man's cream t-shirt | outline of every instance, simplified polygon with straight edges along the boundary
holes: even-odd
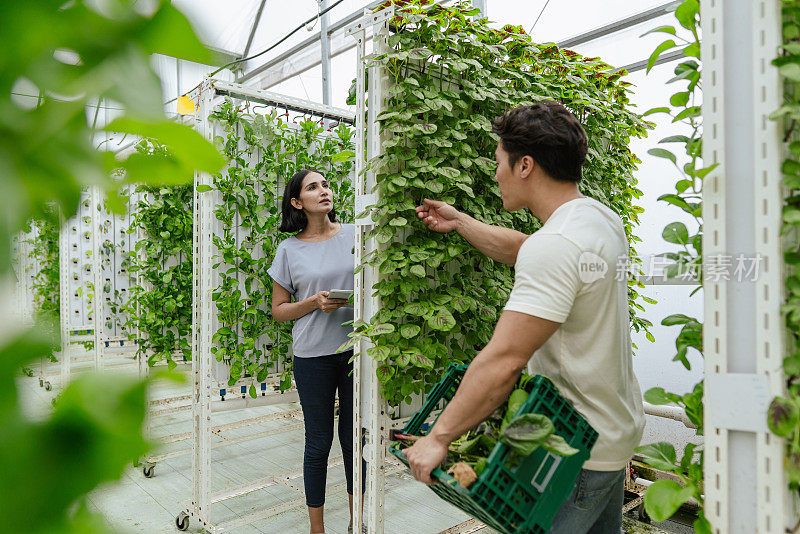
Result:
[[[557,208],[541,229],[526,239],[519,251],[516,263],[515,283],[505,309],[563,323],[541,348],[534,353],[528,365],[529,373],[546,375],[600,435],[584,468],[589,470],[610,471],[624,468],[640,442],[644,426],[641,392],[632,367],[627,278],[617,274],[617,267],[628,255],[627,241],[620,218],[611,210],[595,200],[587,197],[569,201]]]

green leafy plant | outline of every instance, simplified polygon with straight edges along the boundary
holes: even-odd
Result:
[[[161,85],[151,66],[151,54],[156,52],[192,60],[209,61],[210,55],[195,36],[187,20],[169,2],[157,1],[144,6],[130,2],[57,2],[36,0],[22,3],[0,2],[0,34],[11,45],[0,48],[0,206],[0,277],[10,276],[11,239],[31,219],[44,220],[58,228],[61,214],[68,220],[78,211],[82,187],[98,185],[108,192],[116,210],[123,209],[117,192],[122,183],[110,178],[110,170],[124,168],[127,180],[151,183],[187,183],[197,168],[216,173],[223,163],[222,156],[196,132],[168,120],[163,114]],[[150,445],[141,437],[145,410],[145,383],[106,376],[76,378],[64,389],[52,413],[32,419],[20,403],[17,387],[17,370],[51,351],[59,325],[42,320],[29,330],[13,323],[0,334],[0,416],[3,438],[0,442],[0,499],[4,504],[0,532],[69,532],[85,534],[108,532],[108,525],[87,510],[87,493],[102,483],[119,479],[126,464],[145,453]],[[108,129],[146,135],[155,128],[159,141],[170,148],[167,156],[152,158],[140,154],[121,161],[92,147],[93,125],[86,120],[86,107],[106,98],[114,101],[123,120]],[[19,96],[33,93],[38,99]]]
[[[668,84],[687,83],[685,89],[676,92],[670,97],[669,106],[653,108],[644,114],[664,113],[672,117],[672,122],[684,125],[688,135],[675,135],[660,139],[659,144],[675,144],[680,146],[683,153],[679,155],[663,147],[649,149],[648,154],[668,160],[674,165],[679,178],[675,185],[675,191],[660,196],[659,200],[680,209],[695,220],[697,230],[692,235],[683,222],[672,222],[663,229],[662,236],[666,241],[683,248],[675,252],[668,252],[661,255],[673,262],[664,270],[667,278],[680,277],[696,281],[699,285],[690,296],[702,289],[703,277],[702,234],[702,180],[716,165],[702,167],[702,121],[699,101],[701,75],[699,29],[699,4],[697,0],[686,0],[675,9],[675,17],[680,27],[690,32],[691,37],[687,40],[677,35],[676,27],[671,25],[661,26],[646,33],[662,33],[672,36],[657,47],[648,59],[647,72],[653,67],[662,53],[678,49],[688,58],[677,65]],[[694,524],[695,531],[703,534],[711,532],[711,527],[703,512],[703,448],[694,443],[687,444],[679,461],[673,444],[661,442],[640,447],[635,450],[649,466],[678,475],[683,483],[665,479],[658,480],[649,487],[645,495],[645,509],[655,521],[662,521],[670,517],[690,498],[694,498],[701,506]],[[694,386],[691,391],[682,395],[665,391],[659,387],[648,390],[644,396],[646,401],[654,405],[676,404],[684,409],[698,436],[703,436],[703,381]],[[702,324],[698,319],[681,314],[674,314],[662,319],[663,326],[682,326],[675,342],[676,353],[672,360],[680,363],[688,370],[692,368],[688,357],[690,348],[702,354]]]
[[[612,208],[622,218],[631,246],[639,240],[632,234],[641,210],[634,201],[641,196],[633,174],[638,160],[628,147],[630,139],[644,136],[648,125],[629,108],[627,83],[604,62],[550,45],[536,45],[521,27],[507,26],[498,31],[487,26],[486,19],[472,20],[477,11],[462,3],[447,8],[426,0],[396,3],[395,33],[389,37],[389,52],[370,59],[386,67],[389,79],[388,100],[379,116],[386,152],[369,163],[376,170],[380,200],[371,212],[377,226],[369,235],[379,243],[379,250],[364,262],[377,267],[380,277],[374,286],[382,306],[370,323],[356,322],[353,342],[366,336],[374,345],[367,353],[380,363],[377,371],[382,393],[390,405],[398,405],[431,388],[449,362],[468,362],[488,340],[513,285],[513,270],[484,257],[456,234],[435,235],[419,222],[414,209],[426,196],[443,200],[483,222],[505,226],[531,234],[540,225],[528,211],[505,212],[493,176],[496,165],[491,157],[498,142],[489,120],[512,107],[544,99],[560,100],[580,119],[589,137],[589,155],[583,170],[582,191]],[[646,330],[650,323],[634,313],[645,299],[636,292],[636,282],[631,282],[629,293],[633,328]]]
[[[60,293],[59,240],[60,233],[58,227],[47,220],[29,221],[26,231],[33,231],[34,235],[27,240],[31,247],[31,254],[38,266],[38,270],[32,275],[33,308],[34,314],[40,318],[45,318],[47,323],[53,326],[52,335],[54,339],[60,336]],[[53,343],[49,356],[50,362],[58,361],[54,353],[61,350],[60,341]]]
[[[282,184],[301,168],[313,168],[325,173],[331,185],[337,210],[337,220],[346,223],[353,221],[353,190],[350,178],[353,162],[352,129],[343,124],[327,132],[321,122],[304,118],[290,124],[274,111],[267,114],[251,112],[248,105],[237,107],[229,98],[209,115],[222,127],[224,135],[216,138],[215,143],[229,160],[228,169],[215,177],[213,187],[219,192],[221,201],[213,210],[223,232],[212,236],[216,250],[213,267],[219,270],[219,282],[212,295],[220,324],[213,337],[215,358],[230,365],[230,385],[245,377],[253,377],[249,395],[256,397],[256,382],[261,382],[282,363],[280,386],[283,391],[291,385],[291,324],[275,322],[268,311],[272,297],[272,280],[267,272],[280,241],[290,236],[277,231],[281,220]]]
[[[129,272],[136,276],[138,283],[128,290],[128,299],[121,308],[128,318],[124,326],[131,332],[138,331],[138,352],[147,357],[149,366],[165,360],[170,370],[177,367],[173,357],[177,354],[186,359],[191,359],[190,337],[192,318],[192,288],[193,186],[164,187],[141,185],[136,188],[136,193],[141,193],[146,197],[139,201],[132,219],[129,234],[141,230],[143,239],[138,241],[125,264]],[[149,141],[143,141],[139,148],[145,153],[159,153],[165,149]]]
[[[18,45],[0,55],[0,138],[4,180],[0,186],[3,217],[0,221],[0,248],[9,250],[11,237],[31,216],[59,225],[59,209],[66,220],[76,215],[82,184],[100,185],[107,191],[112,208],[121,213],[125,207],[116,192],[121,184],[108,178],[113,170],[123,168],[126,182],[177,183],[190,179],[195,168],[216,171],[222,163],[221,157],[196,131],[168,120],[164,115],[160,81],[149,63],[151,53],[161,53],[203,63],[211,61],[211,54],[199,41],[184,16],[168,2],[158,1],[141,10],[126,2],[116,3],[103,10],[91,2],[78,1],[67,4],[39,0],[17,5],[7,4],[0,6],[1,30],[5,39]],[[96,104],[99,99],[113,99],[124,113],[104,128],[109,131],[154,138],[169,148],[168,153],[154,157],[135,155],[123,160],[95,150],[91,141],[95,125],[87,123],[86,106]],[[2,272],[10,267],[10,255],[0,256]],[[20,98],[25,93],[38,95],[38,100]],[[76,175],[75,161],[81,161],[82,171]],[[57,210],[46,208],[49,203],[55,203]]]
[[[783,213],[785,252],[784,257],[787,277],[785,281],[785,302],[782,307],[787,332],[785,357],[783,363],[787,386],[786,397],[775,397],[768,410],[768,426],[773,433],[786,439],[786,453],[784,465],[790,488],[796,490],[800,485],[800,422],[797,417],[800,404],[800,277],[796,269],[800,261],[800,249],[797,238],[797,227],[800,223],[800,196],[796,193],[800,187],[800,110],[800,8],[795,1],[782,0],[783,42],[779,55],[773,62],[782,76],[784,89],[784,101],[782,106],[771,115],[771,119],[780,121],[784,131],[783,143],[786,156],[782,164],[783,182],[788,193],[784,201]],[[800,531],[800,521],[792,531]]]

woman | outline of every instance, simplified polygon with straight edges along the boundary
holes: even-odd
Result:
[[[351,351],[334,353],[348,339],[347,334],[351,329],[341,325],[353,319],[353,310],[344,299],[327,298],[331,289],[353,290],[354,279],[354,226],[337,223],[331,190],[325,177],[316,170],[306,169],[298,172],[288,181],[283,195],[281,231],[296,234],[280,243],[268,272],[273,280],[272,315],[277,322],[294,320],[293,331],[294,374],[305,422],[305,446],[303,468],[304,484],[312,534],[324,533],[323,512],[328,458],[333,438],[335,393],[337,389],[340,404],[338,431],[344,462],[350,505],[351,525],[348,531],[352,531],[353,496],[353,395]]]

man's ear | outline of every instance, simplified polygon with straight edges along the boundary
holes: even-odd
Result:
[[[290,199],[290,201],[292,206],[299,210],[302,210],[302,204],[298,199],[294,198]]]
[[[534,159],[529,155],[525,155],[519,160],[518,164],[520,167],[520,177],[523,179],[529,178],[533,173],[536,164]]]

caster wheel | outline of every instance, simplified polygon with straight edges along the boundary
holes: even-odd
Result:
[[[39,378],[39,383],[40,387],[43,387],[44,386],[44,382],[42,378]]]
[[[186,512],[182,512],[175,518],[175,523],[178,530],[185,531],[189,528],[189,517]]]
[[[641,503],[637,509],[638,515],[638,517],[641,522],[648,523],[648,525],[651,521],[651,518],[648,513],[647,513],[645,508],[644,503]]]
[[[151,463],[146,462],[143,464],[142,471],[145,478],[152,478],[154,475],[154,469],[155,465]]]
[[[44,383],[44,387],[46,391],[51,391],[52,387],[50,382],[48,381]]]

